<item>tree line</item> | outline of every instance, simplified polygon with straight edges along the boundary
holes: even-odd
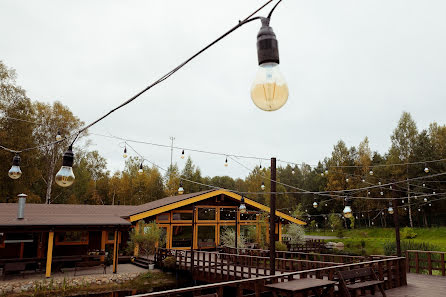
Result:
[[[423,211],[417,211],[423,201],[414,197],[427,193],[437,192],[439,196],[428,199],[441,198],[441,193],[446,192],[446,180],[442,176],[394,184],[392,189],[381,187],[365,190],[347,191],[374,185],[406,180],[446,171],[446,161],[423,163],[446,158],[446,126],[433,122],[425,129],[420,130],[409,113],[404,111],[391,136],[391,146],[385,154],[372,151],[367,137],[356,146],[348,147],[342,139],[334,145],[331,155],[320,161],[316,166],[287,164],[276,169],[278,182],[309,191],[328,191],[332,196],[288,192],[300,192],[281,184],[277,184],[277,192],[284,192],[278,195],[277,208],[304,217],[310,215],[323,225],[324,217],[319,215],[342,211],[345,199],[335,194],[357,196],[377,197],[377,199],[353,199],[352,206],[354,212],[366,215],[363,224],[370,224],[378,209],[386,209],[389,201],[378,198],[412,197],[405,201],[407,207],[398,210],[410,226],[416,223],[430,224],[429,219],[437,214],[443,214],[446,204],[442,199],[435,203],[434,211],[423,206]],[[20,153],[22,158],[21,169],[27,174],[16,180],[9,179],[7,173],[11,165],[13,154],[4,150],[0,150],[0,192],[0,202],[14,202],[18,193],[27,193],[29,202],[40,203],[111,204],[141,204],[176,194],[182,177],[185,194],[210,189],[204,184],[241,192],[251,192],[248,197],[265,204],[269,204],[270,171],[268,167],[256,167],[244,178],[234,178],[227,176],[202,176],[200,168],[189,157],[181,169],[175,163],[165,172],[160,172],[159,168],[143,165],[143,174],[138,173],[140,162],[137,158],[128,157],[124,170],[113,172],[108,171],[106,161],[99,152],[88,150],[88,141],[77,142],[75,163],[73,167],[76,180],[72,187],[64,188],[54,186],[54,175],[61,166],[63,153],[70,143],[66,140],[56,144]],[[83,122],[59,101],[50,104],[30,99],[23,88],[16,84],[16,72],[0,61],[0,146],[18,149],[38,146],[54,141],[57,134],[68,135],[83,126]],[[444,216],[440,216],[435,223],[442,224]],[[401,166],[391,164],[411,163],[421,163]],[[80,135],[87,140],[88,131]],[[264,194],[260,187],[263,181],[265,186]],[[317,208],[311,207],[315,200],[318,204]],[[430,173],[424,172],[426,166]]]

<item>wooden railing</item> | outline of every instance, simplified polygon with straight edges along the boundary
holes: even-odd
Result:
[[[262,275],[234,280],[225,281],[198,286],[138,295],[136,297],[180,296],[185,293],[197,295],[206,293],[217,292],[219,296],[223,296],[223,288],[228,287],[234,287],[237,297],[248,296],[259,296],[264,292],[268,291],[265,287],[266,284],[289,281],[294,279],[309,278],[329,279],[337,281],[336,272],[340,270],[347,270],[366,267],[372,267],[376,272],[380,280],[384,280],[384,287],[387,289],[407,285],[405,258],[399,257],[383,259],[358,263],[343,264],[299,271],[287,272],[273,276]],[[180,265],[186,265],[186,268],[190,268],[190,255],[185,250],[183,255],[178,251],[176,256],[183,257],[182,261]],[[207,267],[206,273],[211,273],[216,270],[218,271],[223,268],[221,266],[203,265],[199,267]],[[221,265],[227,265],[227,263],[222,264],[221,260],[213,260],[211,255],[209,260],[197,260],[207,263],[216,262]],[[332,297],[337,296],[341,296],[339,292],[332,288],[328,296]],[[231,254],[236,259],[249,258],[252,256],[239,256]],[[208,282],[215,282],[212,278],[208,278]],[[215,253],[206,253],[206,255],[217,254]],[[238,272],[232,271],[233,275]],[[257,259],[263,257],[253,257]]]
[[[361,262],[368,260],[364,257],[360,256],[354,256],[335,254],[322,254],[314,253],[296,252],[280,251],[276,251],[276,258],[290,259],[294,259],[310,261],[332,262],[339,263],[343,263],[345,264]],[[255,256],[269,257],[269,250],[255,249],[245,249],[229,247],[223,247],[219,250],[225,253]]]
[[[420,274],[439,275],[446,276],[445,263],[445,252],[432,251],[408,250],[406,250],[406,268],[407,272],[414,272]]]

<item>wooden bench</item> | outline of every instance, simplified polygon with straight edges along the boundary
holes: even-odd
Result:
[[[19,272],[24,278],[24,273],[26,269],[27,262],[13,262],[9,263],[5,263],[3,269],[3,279],[5,279],[7,273],[12,273]]]
[[[82,262],[77,262],[75,265],[74,277],[75,276],[76,276],[77,271],[94,267],[103,267],[103,273],[106,274],[106,266],[105,261],[84,261]]]
[[[373,269],[371,268],[360,268],[358,269],[349,270],[343,271],[338,271],[339,281],[339,287],[345,291],[345,296],[349,297],[353,296],[349,293],[352,292],[354,297],[359,296],[368,288],[374,296],[376,287],[378,287],[383,296],[386,297],[382,284],[385,282],[378,279]]]

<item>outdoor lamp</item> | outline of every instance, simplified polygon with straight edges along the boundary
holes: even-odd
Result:
[[[269,26],[270,18],[261,18],[262,26],[257,35],[257,51],[259,68],[251,88],[251,98],[254,104],[259,108],[265,111],[274,111],[279,109],[287,102],[289,93],[287,84],[279,68],[279,61],[278,42],[272,28]]]
[[[265,191],[265,186],[264,182],[262,182],[261,187],[262,192],[264,189]]]
[[[246,213],[246,209],[244,197],[242,195],[240,204],[239,209],[240,213]]]
[[[316,208],[318,207],[318,203],[316,201],[313,203],[313,207]]]
[[[123,158],[127,158],[127,150],[125,146],[123,154]]]
[[[425,173],[429,173],[429,168],[427,167],[424,168]]]
[[[344,208],[343,213],[345,218],[351,218],[352,216],[352,210],[350,206],[350,199],[348,198],[345,199],[346,203],[346,204]]]
[[[394,210],[390,201],[389,204],[388,213],[392,215],[393,213],[394,215]]]
[[[178,190],[178,194],[181,195],[184,193],[184,189],[182,183],[182,182],[181,180],[179,186]]]
[[[329,171],[328,173],[328,170],[325,170],[325,175],[328,175]]]
[[[182,150],[181,159],[184,159],[185,158],[185,154],[184,149]]]
[[[424,202],[427,202],[429,200],[426,198],[424,198]]]
[[[138,174],[141,175],[143,174],[143,165],[144,164],[140,163],[140,168],[139,166]]]
[[[12,166],[9,171],[8,174],[11,179],[19,179],[22,173],[20,167],[20,161],[21,159],[17,152],[16,154],[13,158],[13,161]]]
[[[56,136],[56,141],[58,141],[62,140],[62,137],[59,129]]]
[[[369,175],[373,176],[374,173],[373,170],[370,170],[369,173]]]
[[[55,181],[59,186],[63,187],[67,187],[72,185],[75,179],[75,177],[72,168],[74,159],[74,155],[72,151],[72,146],[70,145],[68,149],[64,154],[63,157],[63,161],[61,169],[58,172],[55,177]]]

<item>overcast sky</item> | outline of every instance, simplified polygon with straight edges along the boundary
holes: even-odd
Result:
[[[264,112],[255,107],[250,98],[250,88],[257,70],[256,35],[261,23],[253,22],[239,29],[164,82],[92,128],[90,132],[164,144],[170,144],[169,136],[174,136],[176,146],[227,153],[271,157],[313,164],[330,154],[335,143],[341,138],[350,146],[357,145],[365,136],[369,137],[372,150],[386,152],[390,144],[390,136],[403,110],[410,112],[420,128],[425,128],[432,120],[445,125],[446,95],[446,1],[378,0],[369,1],[345,0],[284,0],[275,11],[271,24],[279,41],[281,69],[288,83],[290,94],[288,103],[276,112]],[[26,89],[30,98],[46,102],[61,101],[87,124],[145,87],[259,7],[266,0],[186,1],[29,1],[1,0],[0,5],[0,60],[17,70],[19,84]],[[243,178],[249,171],[230,160],[230,166],[224,167],[224,157],[191,152],[191,156],[204,175],[226,175]],[[90,149],[98,150],[107,160],[111,170],[123,169],[124,162],[119,141],[93,136]],[[146,157],[164,168],[170,164],[170,149],[135,144],[135,148]],[[174,159],[182,168],[181,151],[174,151]],[[251,160],[239,160],[250,168],[259,163]],[[268,14],[269,7],[260,14]]]

